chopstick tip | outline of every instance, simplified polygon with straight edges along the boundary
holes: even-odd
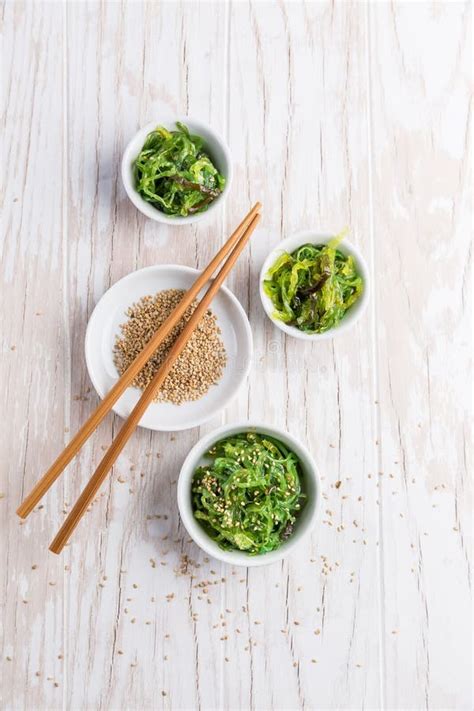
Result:
[[[22,504],[17,508],[16,512],[17,516],[23,520],[27,518],[28,512],[25,512],[25,511]]]

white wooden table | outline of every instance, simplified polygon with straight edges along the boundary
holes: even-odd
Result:
[[[2,596],[3,602],[2,709],[471,709],[468,411],[470,189],[470,3],[442,2],[18,2],[3,4],[4,172],[2,325]],[[175,262],[202,267],[256,198],[265,205],[262,225],[228,283],[249,313],[256,345],[250,380],[230,407],[207,426],[173,435],[139,430],[61,558],[47,552],[48,545],[120,424],[111,416],[24,525],[14,514],[17,504],[98,402],[86,374],[83,350],[85,327],[94,304],[111,284],[131,270],[156,263]],[[184,533],[176,507],[176,480],[183,458],[199,437],[221,423],[256,417],[286,428],[309,444],[322,473],[324,497],[319,524],[310,540],[282,564],[253,570],[233,569],[206,558]],[[264,317],[257,293],[258,271],[271,245],[299,229],[339,230],[345,226],[370,263],[373,278],[371,310],[351,334],[316,346],[287,338]],[[235,162],[235,181],[226,207],[203,225],[169,229],[142,218],[126,198],[119,174],[121,152],[135,130],[165,112],[188,113],[209,122],[227,137]]]

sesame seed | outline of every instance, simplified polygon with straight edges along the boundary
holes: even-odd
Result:
[[[209,309],[201,320],[161,387],[156,400],[177,404],[198,399],[208,392],[209,388],[220,380],[227,361],[227,357],[215,316]],[[121,336],[117,337],[114,349],[114,362],[121,376],[157,330],[182,299],[185,291],[174,289],[159,292],[153,296],[145,296],[127,310],[128,321],[120,326]],[[185,312],[183,318],[164,340],[140,372],[133,382],[134,386],[144,390],[166,359],[169,350],[197,306],[197,301],[193,301]],[[170,436],[171,442],[176,438]]]

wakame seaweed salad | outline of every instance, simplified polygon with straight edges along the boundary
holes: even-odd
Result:
[[[262,554],[276,549],[291,535],[295,521],[304,504],[305,496],[302,490],[302,470],[298,457],[279,441],[271,437],[250,432],[243,432],[218,441],[207,454],[213,459],[211,464],[199,467],[194,474],[191,486],[193,513],[209,536],[223,549],[244,551],[251,555]]]
[[[264,291],[270,298],[275,309],[273,317],[308,334],[321,334],[338,325],[347,312],[360,297],[364,289],[362,277],[357,272],[353,257],[345,255],[337,247],[343,236],[337,236],[327,244],[304,244],[291,253],[285,252],[279,257],[268,271],[263,284]]]
[[[142,198],[167,215],[182,217],[205,211],[213,200],[218,197],[224,188],[226,180],[219,172],[203,149],[203,139],[196,135],[192,135],[184,124],[176,122],[176,130],[170,131],[161,125],[148,134],[142,149],[134,163],[134,176],[135,188]]]

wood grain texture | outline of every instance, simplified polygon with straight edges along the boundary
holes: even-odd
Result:
[[[470,217],[472,213],[470,15],[469,3],[195,2],[17,2],[3,4],[3,102],[4,208],[2,212],[2,400],[7,417],[1,432],[2,617],[1,706],[6,709],[435,709],[463,710],[472,708],[470,609],[470,468],[468,436]],[[83,348],[86,320],[108,286],[135,268],[168,261],[202,268],[257,198],[265,205],[262,224],[228,282],[250,316],[256,350],[248,383],[222,415],[194,430],[174,434],[137,431],[61,558],[46,553],[49,542],[117,431],[119,421],[110,416],[38,509],[22,526],[14,514],[18,502],[97,403],[85,367]],[[247,571],[210,560],[189,540],[178,518],[175,484],[183,458],[198,438],[219,424],[250,418],[283,426],[307,443],[320,467],[324,495],[319,523],[312,537],[282,564]],[[372,307],[351,334],[317,346],[287,339],[265,317],[258,298],[258,272],[271,246],[296,230],[338,231],[345,225],[371,265]],[[139,126],[172,113],[187,113],[208,121],[227,138],[234,158],[235,182],[225,208],[203,224],[173,229],[147,221],[130,205],[120,181],[119,166],[124,146]]]
[[[467,269],[470,257],[469,190],[473,186],[467,151],[470,124],[468,37],[464,31],[470,15],[467,5],[401,6],[384,6],[371,13],[371,53],[384,69],[384,74],[373,72],[373,200],[374,252],[385,278],[376,281],[375,313],[377,324],[377,385],[380,404],[380,439],[377,464],[383,475],[380,481],[380,517],[383,548],[382,603],[384,608],[386,705],[397,708],[455,708],[470,695],[470,652],[469,610],[471,575],[468,550],[470,498],[465,423],[467,401],[463,392],[469,376]],[[425,28],[423,44],[414,46],[410,40],[413,26]],[[390,132],[383,130],[390,115]],[[393,165],[397,166],[397,177],[393,179]]]

